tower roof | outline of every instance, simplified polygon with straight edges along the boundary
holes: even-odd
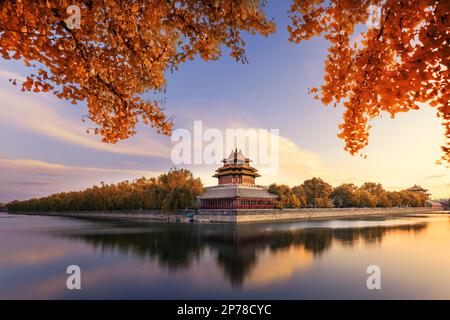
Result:
[[[229,157],[223,160],[224,165],[216,170],[216,173],[212,176],[217,178],[222,176],[233,175],[244,175],[254,177],[258,177],[260,176],[255,168],[252,167],[248,164],[252,161],[245,157],[240,149],[239,152],[237,148],[230,153]]]
[[[407,191],[423,192],[427,192],[428,190],[423,188],[419,185],[417,185],[415,184],[414,186],[406,190],[409,190]]]
[[[251,161],[249,159],[245,157],[241,150],[238,151],[237,147],[236,149],[231,152],[228,158],[224,159],[223,162],[227,164],[243,164],[248,163]]]

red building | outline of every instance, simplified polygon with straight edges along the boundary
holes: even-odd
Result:
[[[237,150],[232,151],[228,158],[223,160],[223,166],[217,169],[214,177],[218,178],[219,185],[212,187],[207,187],[205,192],[202,196],[198,197],[201,209],[250,209],[273,208],[273,201],[277,196],[269,193],[266,188],[255,186],[255,178],[260,177],[256,169],[250,166],[250,160],[243,155],[242,152]]]
[[[444,209],[444,202],[443,202],[436,200],[432,200],[428,202],[434,210],[435,209]]]

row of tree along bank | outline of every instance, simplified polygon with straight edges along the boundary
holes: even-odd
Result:
[[[426,194],[419,192],[414,192],[406,190],[398,191],[386,191],[380,183],[367,182],[359,187],[351,183],[345,183],[333,188],[331,185],[319,178],[315,178],[304,181],[301,185],[291,188],[286,185],[281,185],[273,184],[269,186],[269,191],[279,196],[276,205],[279,208],[300,208],[304,207],[317,208],[337,207],[341,208],[352,207],[421,207],[426,206],[428,198]]]
[[[7,204],[8,212],[35,211],[70,211],[93,210],[173,210],[189,208],[194,208],[196,204],[196,197],[203,192],[203,186],[200,179],[193,177],[192,173],[187,170],[182,169],[178,170],[172,170],[155,178],[141,178],[131,182],[125,181],[115,184],[102,184],[82,191],[58,193],[47,197],[31,199],[24,201],[14,201]]]
[[[196,198],[203,193],[204,189],[200,178],[195,178],[190,171],[182,169],[174,169],[155,178],[141,178],[131,182],[126,181],[115,184],[102,184],[82,191],[58,193],[47,197],[37,198],[24,201],[14,201],[7,204],[8,212],[41,211],[71,211],[94,210],[168,210],[195,209],[197,203]],[[426,194],[407,191],[385,191],[380,184],[368,182],[359,187],[352,184],[343,184],[334,188],[319,178],[304,181],[301,185],[292,188],[286,185],[271,184],[268,191],[278,196],[275,205],[279,208],[298,208],[307,207],[312,208],[343,207],[419,207],[426,206],[427,198]]]

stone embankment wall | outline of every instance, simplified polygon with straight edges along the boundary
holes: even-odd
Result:
[[[229,222],[233,223],[250,222],[275,221],[286,220],[301,220],[324,219],[384,215],[390,215],[412,213],[421,213],[434,211],[434,209],[427,207],[422,207],[418,208],[312,208],[290,209],[212,209],[167,211],[149,210],[91,211],[37,212],[22,212],[17,214],[33,215],[62,216],[84,218],[97,218],[114,219],[118,218],[129,219],[145,219],[172,222],[189,222],[193,220],[195,222]]]
[[[56,216],[76,217],[83,218],[97,218],[114,219],[118,218],[129,219],[147,219],[164,221],[175,222],[189,222],[189,215],[195,214],[195,210],[159,211],[161,210],[115,210],[113,211],[71,211],[49,212],[50,211],[42,212],[27,212],[13,213],[16,214],[35,215]]]
[[[431,212],[434,209],[427,207],[420,207],[418,208],[311,208],[289,209],[232,209],[224,210],[220,209],[208,210],[199,210],[194,217],[194,221],[204,222],[245,222],[268,221],[291,220],[302,220],[317,219],[336,218],[353,217],[396,214],[415,213]]]

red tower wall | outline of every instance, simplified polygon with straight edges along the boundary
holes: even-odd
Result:
[[[254,177],[242,175],[226,175],[228,176],[223,176],[219,177],[219,185],[228,184],[241,184],[254,185],[255,181]]]
[[[273,200],[269,199],[254,198],[238,199],[201,199],[200,209],[267,209],[274,208]]]

